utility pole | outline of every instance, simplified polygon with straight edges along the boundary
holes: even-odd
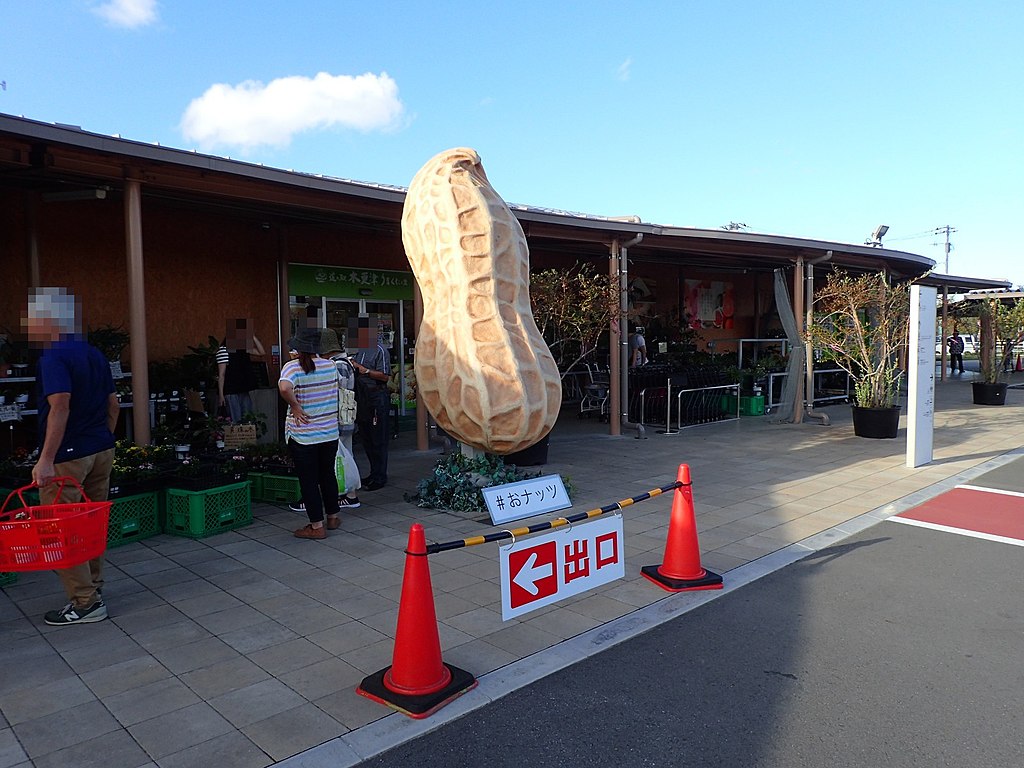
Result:
[[[933,232],[933,234],[945,234],[945,244],[944,248],[945,256],[945,274],[949,275],[949,254],[951,249],[950,238],[950,234],[958,230],[954,227],[948,224],[941,227],[937,227]]]

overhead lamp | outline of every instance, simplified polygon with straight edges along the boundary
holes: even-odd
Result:
[[[42,193],[42,199],[47,202],[73,201],[86,200],[105,199],[108,191],[108,187],[96,187],[98,188],[72,190],[57,192]]]
[[[864,242],[866,245],[870,245],[874,247],[882,247],[882,239],[888,231],[889,227],[883,224],[878,226],[872,233],[870,238]]]

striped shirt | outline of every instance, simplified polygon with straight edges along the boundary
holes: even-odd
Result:
[[[293,439],[300,444],[309,445],[339,440],[338,423],[338,374],[334,361],[317,357],[313,359],[316,367],[311,373],[305,373],[297,360],[290,361],[283,366],[279,380],[288,381],[292,384],[296,400],[309,416],[309,421],[303,425],[293,416],[290,407],[285,422],[285,439]]]

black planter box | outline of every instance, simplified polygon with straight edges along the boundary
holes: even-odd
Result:
[[[973,398],[973,403],[979,405],[1004,405],[1006,401],[1006,397],[1008,386],[1006,382],[991,383],[983,382],[972,382]]]
[[[888,408],[871,408],[852,406],[854,434],[860,437],[880,439],[889,439],[898,437],[900,410],[900,406],[895,406]]]
[[[549,436],[545,435],[540,441],[529,447],[513,453],[504,456],[504,461],[506,465],[525,466],[535,466],[547,464],[548,454]]]

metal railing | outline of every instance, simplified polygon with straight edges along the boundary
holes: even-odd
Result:
[[[740,384],[733,384],[673,390],[669,379],[664,387],[646,388],[639,393],[639,405],[638,422],[645,425],[664,424],[664,429],[658,431],[663,434],[674,434],[684,428],[704,424],[738,419],[740,415]],[[673,403],[675,414],[675,423],[673,424]]]
[[[813,403],[843,402],[852,400],[850,377],[848,373],[840,368],[814,370],[814,384]],[[767,381],[765,409],[766,414],[781,404],[781,396],[785,378],[788,374],[784,372],[774,372],[767,375]],[[829,382],[824,379],[829,376],[834,377],[833,381]]]

